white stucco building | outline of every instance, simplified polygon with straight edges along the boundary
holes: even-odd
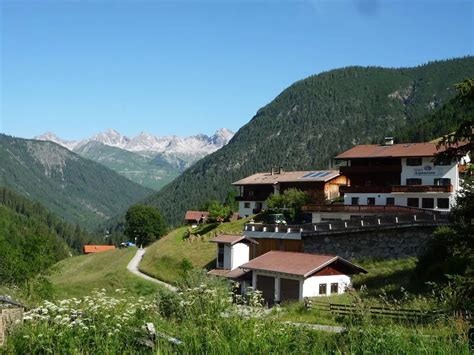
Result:
[[[240,266],[241,270],[252,273],[252,285],[255,289],[260,290],[266,303],[271,305],[275,302],[301,300],[305,297],[325,296],[344,293],[351,285],[351,274],[366,273],[364,269],[338,256],[279,251],[270,251]]]
[[[208,272],[211,275],[225,277],[233,281],[239,282],[241,286],[241,292],[245,292],[245,290],[251,283],[250,275],[247,275],[239,266],[249,261],[255,254],[255,245],[259,243],[252,239],[242,235],[235,235],[223,234],[218,236],[210,241],[217,244],[216,264],[216,268]]]
[[[393,144],[389,139],[385,145],[362,145],[354,147],[337,156],[336,160],[342,161],[344,165],[340,167],[340,172],[349,178],[349,186],[340,187],[344,195],[344,205],[388,206],[392,205],[427,209],[444,211],[448,211],[454,206],[456,194],[460,189],[460,169],[461,163],[453,159],[436,161],[435,156],[439,151],[434,143]]]

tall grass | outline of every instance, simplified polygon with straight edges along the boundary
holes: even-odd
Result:
[[[208,277],[203,273],[192,272],[179,284],[180,290],[177,294],[162,289],[152,298],[125,297],[120,290],[112,295],[99,291],[83,298],[63,300],[56,303],[46,302],[40,307],[32,311],[23,325],[18,327],[8,339],[7,352],[16,353],[134,353],[139,352],[156,353],[211,354],[331,354],[353,353],[357,354],[408,353],[469,354],[466,332],[467,325],[463,321],[452,319],[441,319],[435,324],[423,327],[405,326],[394,323],[378,323],[365,317],[346,320],[347,332],[340,334],[325,333],[307,328],[285,324],[282,317],[270,313],[260,305],[261,295],[255,292],[244,298],[236,298],[227,284],[217,279]],[[159,334],[155,337],[150,336],[145,328],[147,322],[153,323]],[[163,333],[181,340],[182,345],[176,345],[161,337]],[[143,339],[148,339],[151,347],[143,345]]]

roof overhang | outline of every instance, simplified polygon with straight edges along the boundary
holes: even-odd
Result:
[[[230,241],[218,240],[212,240],[208,241],[211,242],[219,244],[223,244],[234,245],[238,243],[246,242],[254,244],[260,244],[255,239],[247,237],[248,236],[242,236],[241,238],[234,240]]]

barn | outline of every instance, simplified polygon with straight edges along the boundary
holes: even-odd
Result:
[[[270,251],[240,266],[243,271],[252,272],[252,284],[253,288],[261,291],[266,304],[270,305],[281,302],[290,301],[301,301],[305,297],[313,297],[344,293],[351,284],[351,275],[368,272],[356,265],[338,256],[330,255],[321,255],[306,253],[279,251]]]

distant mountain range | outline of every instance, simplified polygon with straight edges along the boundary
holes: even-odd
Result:
[[[203,134],[189,137],[167,136],[157,137],[145,132],[133,137],[126,137],[115,130],[109,129],[84,140],[66,140],[62,139],[52,132],[48,132],[34,139],[54,142],[86,158],[104,165],[133,181],[150,188],[158,190],[171,181],[187,168],[203,157],[221,148],[229,142],[234,133],[228,129],[223,128],[216,131],[211,137]]]
[[[129,206],[141,200],[153,192],[146,188],[129,180],[104,166],[82,157],[55,143],[17,138],[0,134],[0,185],[8,188],[32,200],[40,203],[52,212],[70,222],[92,230],[111,217],[125,212]]]

